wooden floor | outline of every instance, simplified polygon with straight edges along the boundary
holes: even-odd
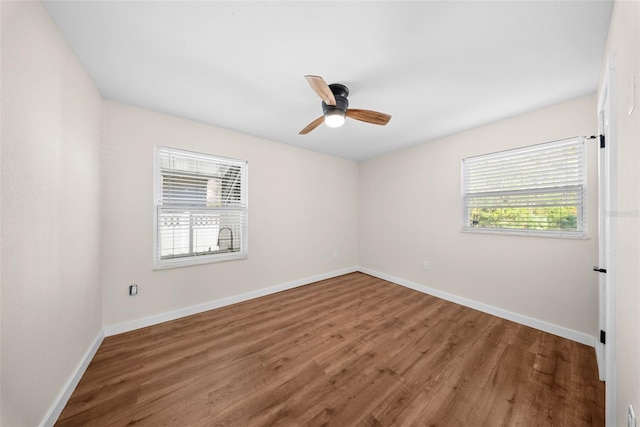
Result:
[[[153,426],[299,426],[303,425],[368,426],[604,426],[604,385],[598,381],[594,349],[408,289],[358,272],[280,293],[112,337],[106,338],[59,418],[58,426],[109,426],[126,425]]]

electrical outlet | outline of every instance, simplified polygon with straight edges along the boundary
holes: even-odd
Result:
[[[137,284],[133,284],[129,286],[129,295],[132,296],[136,296],[138,293],[138,286]]]
[[[637,427],[636,417],[632,406],[631,403],[628,408],[628,427]]]
[[[334,250],[332,253],[332,257],[333,259],[337,259],[338,257],[338,252]]]
[[[429,261],[423,261],[423,270],[429,270],[430,266],[430,265]]]

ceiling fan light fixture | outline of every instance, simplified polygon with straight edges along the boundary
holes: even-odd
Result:
[[[299,132],[300,135],[305,135],[317,128],[324,121],[327,126],[332,128],[336,128],[340,127],[344,124],[346,117],[368,123],[379,125],[386,125],[392,117],[390,115],[371,110],[353,109],[349,109],[349,102],[347,98],[349,94],[348,88],[344,85],[336,83],[328,85],[321,76],[307,75],[305,77],[310,86],[322,100],[322,107],[323,115],[315,119]]]
[[[345,111],[338,109],[331,109],[325,113],[324,117],[325,119],[325,123],[328,127],[335,128],[341,127],[345,121]]]

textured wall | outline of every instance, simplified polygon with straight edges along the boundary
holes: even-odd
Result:
[[[150,111],[106,101],[104,118],[103,163],[104,176],[103,195],[103,256],[104,324],[108,326],[187,307],[357,265],[358,261],[358,164],[353,162]],[[248,259],[152,271],[153,227],[153,174],[154,148],[156,144],[245,160],[249,163]],[[135,281],[139,286],[139,295],[134,298],[127,296],[127,286]]]
[[[1,214],[2,218],[1,244],[2,296],[2,373],[3,425],[38,425],[102,329],[102,302],[100,269],[101,165],[100,159],[102,98],[51,21],[39,2],[1,2],[2,14],[1,78],[2,92]]]
[[[592,135],[597,129],[595,96],[588,96],[549,107],[361,163],[360,185],[360,264],[367,268],[496,307],[594,336],[597,328],[597,276],[591,270],[597,261],[597,150],[595,142],[588,143],[588,240],[470,233],[462,233],[461,162],[466,157],[581,135]],[[422,260],[431,261],[430,271],[422,270]]]

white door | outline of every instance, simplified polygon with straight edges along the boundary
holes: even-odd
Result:
[[[606,426],[616,427],[616,394],[615,342],[616,338],[615,323],[615,305],[616,259],[615,246],[617,205],[616,200],[616,176],[615,167],[616,163],[615,94],[612,90],[615,86],[615,59],[612,53],[608,58],[598,102],[598,126],[599,134],[604,136],[604,146],[599,149],[598,161],[599,183],[599,264],[594,268],[599,277],[599,326],[604,343],[597,336],[596,351],[600,379],[606,381],[605,410]]]
[[[609,227],[610,222],[607,217],[609,201],[608,150],[606,145],[608,124],[605,111],[599,111],[599,130],[600,136],[597,142],[600,146],[598,154],[599,205],[598,206],[598,226],[599,248],[598,266],[594,266],[594,271],[599,275],[599,334],[596,345],[598,364],[599,376],[602,381],[606,380],[606,354],[605,349],[607,326],[607,299],[608,295],[607,290],[607,268],[608,264],[607,259],[609,236],[610,232]],[[604,147],[602,146],[603,138],[604,135]]]

